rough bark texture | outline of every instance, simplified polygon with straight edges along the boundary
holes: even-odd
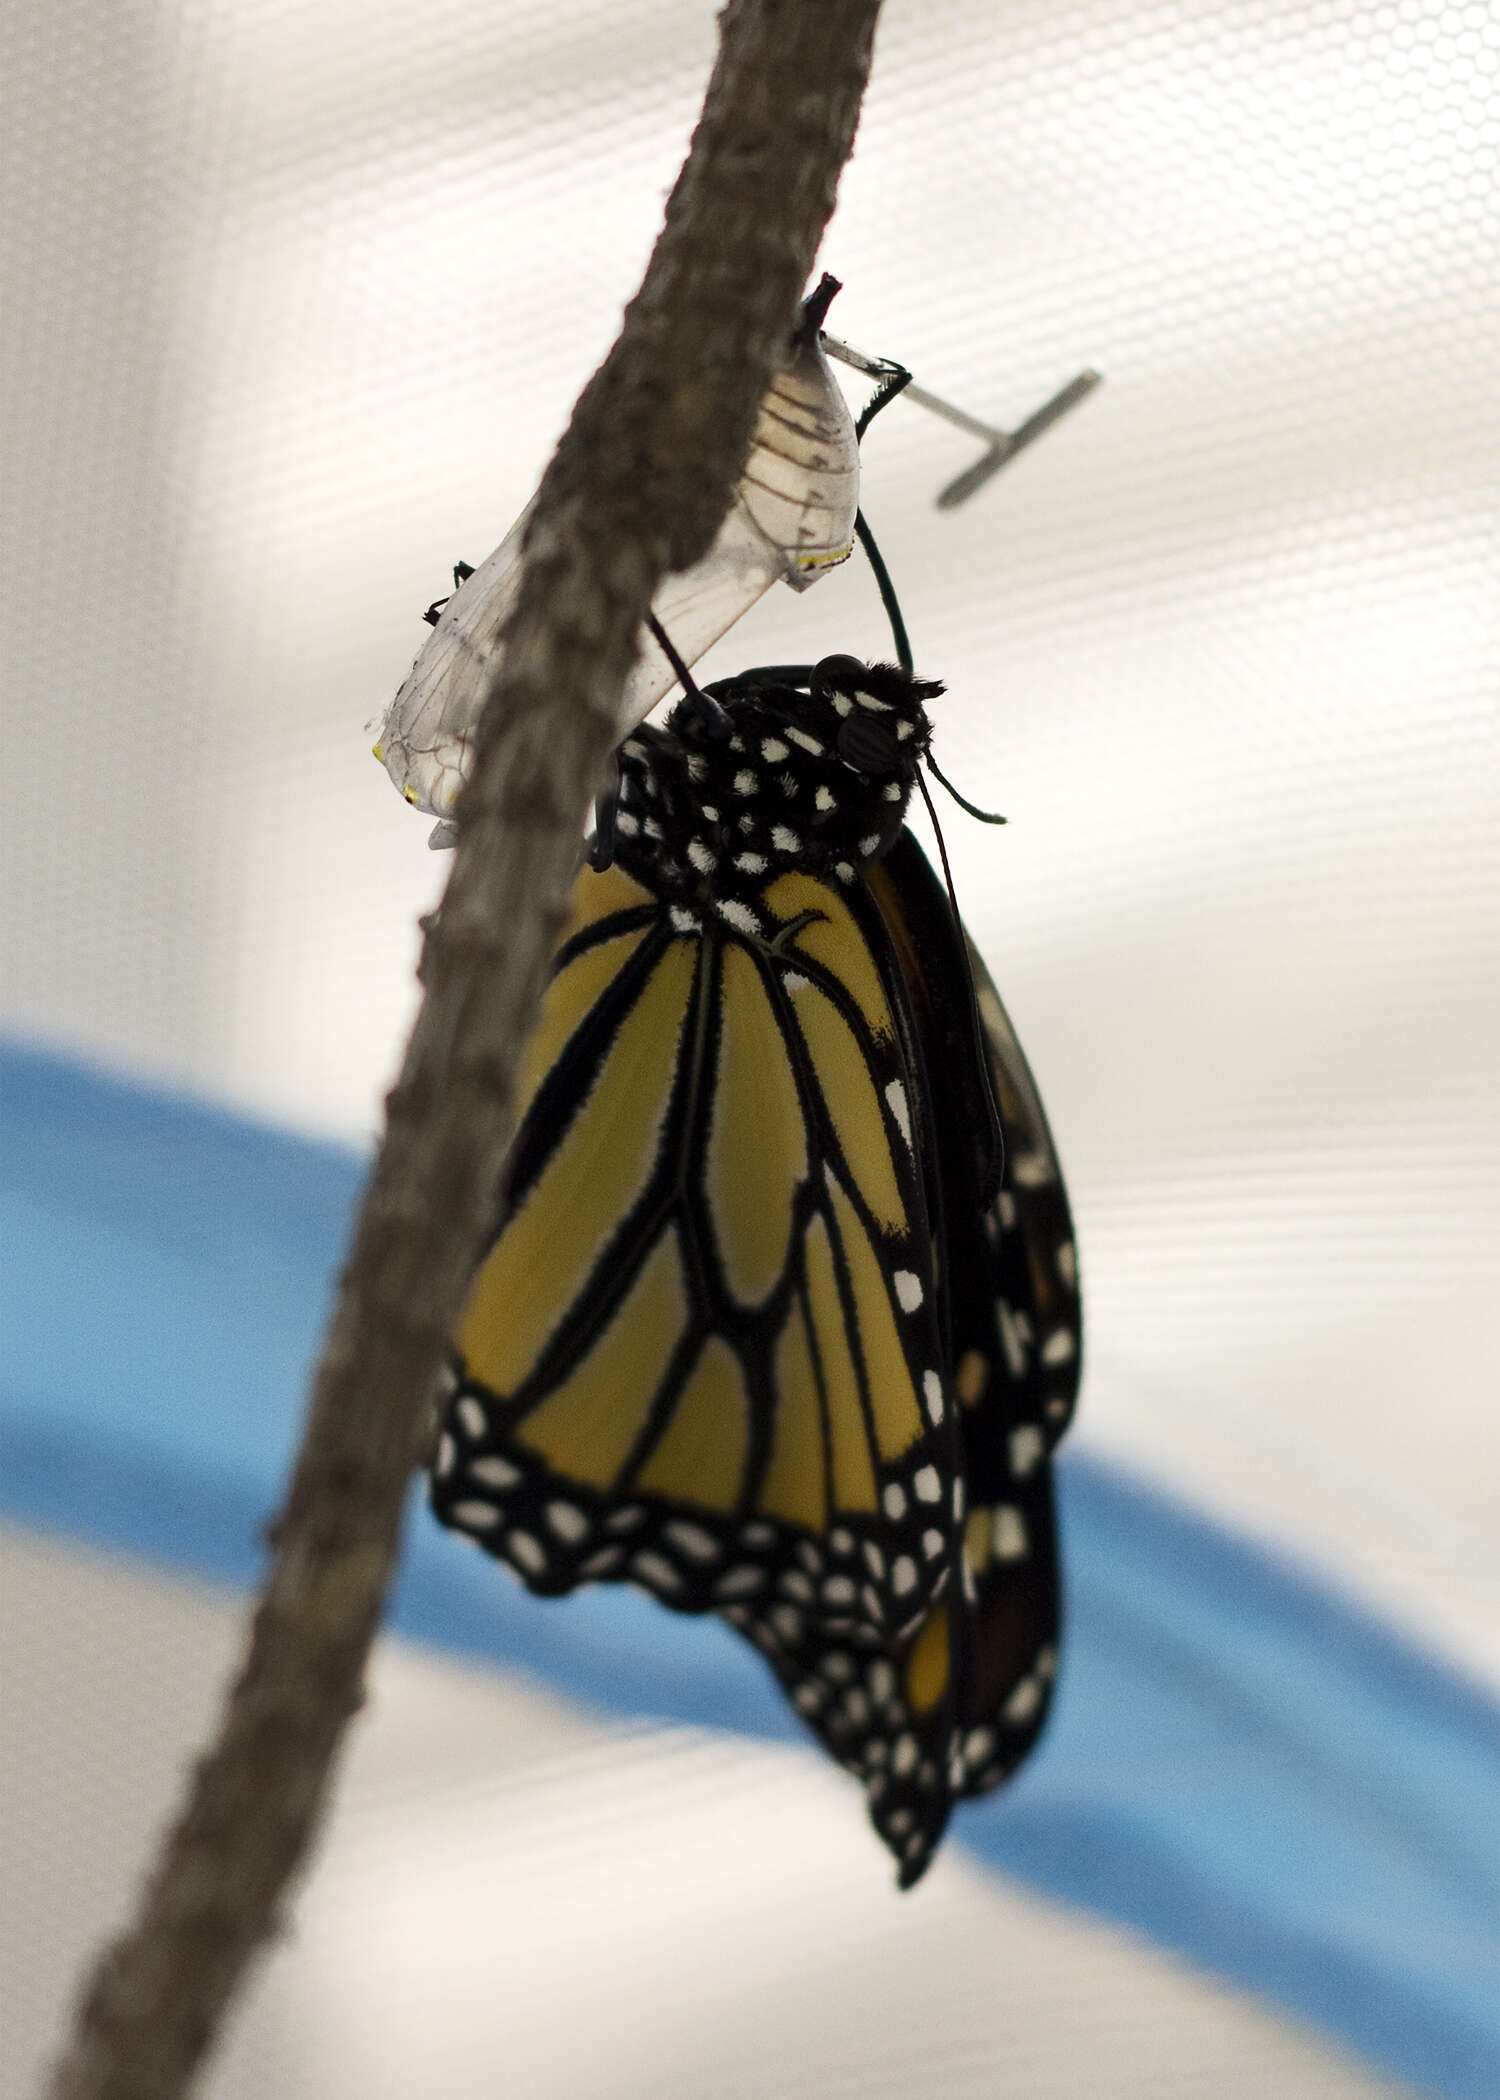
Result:
[[[647,272],[612,353],[586,389],[541,487],[500,688],[490,696],[446,899],[426,935],[424,1004],[388,1107],[388,1131],[365,1199],[243,1668],[145,1889],[137,1919],[97,1962],[51,2100],[170,2100],[202,2061],[246,1964],[274,1927],[278,1905],[314,1831],[343,1729],[360,1702],[363,1671],[397,1549],[404,1487],[430,1433],[430,1396],[492,1213],[518,1056],[532,1023],[578,850],[579,821],[614,740],[615,709],[642,616],[663,573],[696,560],[712,541],[746,450],[756,407],[785,343],[851,145],[869,62],[877,0],[729,0],[704,110]]]

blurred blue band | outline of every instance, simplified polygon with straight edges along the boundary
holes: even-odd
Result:
[[[1061,1464],[1069,1633],[1054,1718],[1037,1757],[1005,1794],[959,1812],[954,1834],[983,1859],[1052,1896],[1123,1922],[1337,2038],[1380,2070],[1444,2100],[1495,2100],[1500,2093],[1500,1706],[1320,1582],[1093,1458],[1071,1453]],[[365,1164],[360,1158],[12,1044],[0,1051],[0,1510],[13,1520],[224,1584],[248,1586],[262,1568],[261,1530],[283,1478]],[[480,1552],[442,1532],[415,1509],[392,1622],[414,1640],[518,1669],[593,1707],[797,1739],[802,1733],[757,1657],[717,1622],[685,1619],[609,1585],[552,1605],[530,1599]]]

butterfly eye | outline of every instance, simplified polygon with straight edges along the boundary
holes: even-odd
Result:
[[[867,776],[883,777],[899,772],[902,758],[901,747],[892,731],[883,723],[866,715],[856,714],[845,718],[839,725],[836,742],[839,755],[847,764]]]
[[[853,691],[866,677],[866,665],[850,655],[838,654],[823,658],[813,669],[810,681],[811,690],[817,697],[826,698],[832,690]]]

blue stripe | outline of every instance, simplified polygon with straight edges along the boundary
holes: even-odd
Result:
[[[1055,1716],[1038,1757],[1005,1794],[960,1812],[956,1834],[982,1856],[1054,1896],[1122,1921],[1334,2035],[1374,2066],[1444,2100],[1493,2100],[1500,2091],[1500,1707],[1326,1586],[1098,1461],[1074,1453],[1060,1468],[1069,1584],[1069,1633]],[[20,1521],[240,1588],[261,1568],[259,1532],[283,1474],[363,1167],[356,1158],[21,1048],[0,1049],[0,1330],[8,1338],[0,1400],[0,1507]],[[672,1616],[630,1591],[607,1586],[543,1607],[418,1512],[392,1613],[399,1630],[432,1644],[515,1667],[593,1706],[797,1739],[801,1733],[757,1659],[718,1623]]]

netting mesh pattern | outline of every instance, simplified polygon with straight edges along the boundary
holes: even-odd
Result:
[[[530,2100],[770,2100],[779,2094],[980,2099],[1014,2089],[1034,2100],[1199,2100],[1400,2100],[1401,2088],[1362,2070],[1314,2037],[1112,1928],[995,1884],[950,1850],[917,1896],[898,1903],[840,1776],[790,1747],[589,1720],[532,1686],[509,1685],[388,1642],[381,1652],[317,1872],[297,1902],[295,1931],[272,1951],[203,2086],[210,2100],[408,2100],[417,2093],[486,2100],[501,2086]],[[0,1913],[7,2047],[0,2062],[0,2100],[29,2100],[56,2034],[73,1965],[117,1913],[184,1758],[210,1718],[213,1684],[234,1658],[238,1610],[207,1591],[0,1531],[0,1578],[18,1611],[0,1627],[0,1670],[22,1708],[0,1743],[6,1797],[34,1804],[7,1849],[27,1897]]]
[[[1076,1198],[1093,1334],[1082,1434],[1317,1560],[1439,1647],[1500,1677],[1500,1469],[1492,1395],[1497,1224],[1495,703],[1500,20],[1492,7],[1411,0],[1042,4],[890,0],[865,119],[822,260],[846,281],[832,324],[981,414],[1012,424],[1085,362],[1108,386],[962,512],[936,516],[930,496],[970,455],[960,437],[898,405],[871,434],[865,491],[925,670],[945,677],[940,761],[1009,831],[948,826],[960,896],[1040,1073]],[[194,0],[166,9],[15,0],[0,22],[8,117],[0,135],[5,816],[0,981],[4,1024],[317,1128],[368,1130],[412,1004],[413,923],[445,872],[363,748],[456,558],[481,559],[521,505],[641,270],[713,51],[711,13],[655,0],[561,0],[483,10],[407,0]],[[852,565],[798,600],[776,592],[705,668],[886,647],[874,591]]]

